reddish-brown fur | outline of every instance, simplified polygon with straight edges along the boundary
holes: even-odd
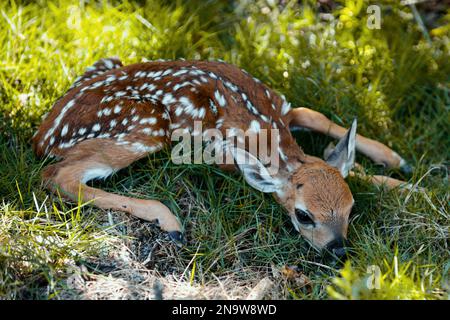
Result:
[[[159,123],[165,106],[159,101],[153,102],[145,97],[147,90],[138,90],[140,99],[117,99],[107,102],[100,102],[104,97],[112,94],[106,94],[103,90],[109,90],[113,93],[122,92],[130,92],[127,87],[140,88],[149,81],[157,87],[153,92],[164,90],[159,98],[170,92],[174,98],[187,97],[194,105],[205,109],[205,117],[201,119],[196,119],[185,114],[177,115],[174,109],[170,111],[170,119],[172,124],[179,123],[184,127],[193,128],[193,120],[203,120],[203,129],[215,127],[215,122],[220,118],[224,119],[223,126],[219,128],[225,133],[225,129],[232,128],[247,130],[250,120],[260,120],[257,116],[248,112],[243,113],[242,106],[249,102],[255,107],[260,114],[272,119],[281,131],[282,137],[282,143],[286,148],[286,152],[292,157],[303,155],[299,147],[294,148],[294,141],[287,127],[289,119],[287,114],[281,116],[281,109],[284,99],[269,88],[238,68],[221,62],[187,61],[141,63],[110,70],[84,82],[73,88],[62,98],[56,103],[42,124],[33,140],[36,153],[41,156],[47,153],[63,156],[70,149],[47,148],[51,137],[44,139],[45,134],[51,128],[64,106],[74,99],[76,104],[66,112],[64,119],[52,135],[54,139],[54,147],[61,142],[70,141],[71,134],[81,128],[92,128],[95,124],[100,123],[100,130],[95,132],[93,138],[106,132],[112,135],[125,132],[132,122],[130,118],[136,113],[141,118],[158,116],[158,123],[151,128],[157,130],[163,128],[168,130],[167,136],[171,136],[167,121]],[[132,75],[138,72],[155,72],[172,69],[171,75],[184,68],[188,68],[192,71],[205,73],[198,75],[190,75],[189,72],[178,77],[174,77],[169,75],[155,81],[146,77],[134,79]],[[82,92],[83,89],[102,81],[111,76],[118,78],[127,75],[127,79],[114,81],[108,86],[102,86]],[[227,107],[222,109],[213,94],[217,91],[224,97]],[[139,139],[147,140],[146,136],[137,134],[143,126],[133,129],[133,139]],[[118,125],[112,130],[103,125],[109,123],[113,118],[117,120]],[[209,108],[210,100],[214,101],[218,110],[217,115]],[[98,117],[97,112],[106,109],[111,109],[111,114]],[[69,125],[69,132],[61,138],[61,132],[64,125]],[[190,81],[193,85],[187,85],[175,91],[173,87]],[[113,111],[117,104],[123,104],[122,109],[117,115]],[[236,93],[225,85],[226,81],[239,89]],[[261,129],[271,129],[270,123],[261,123]],[[217,79],[208,76],[209,71],[221,78]],[[129,119],[125,126],[121,124],[124,118]],[[203,76],[208,82],[200,81]],[[270,96],[270,100],[266,94],[266,89]],[[175,104],[169,102],[166,107]],[[191,82],[198,80],[199,84]],[[272,109],[272,103],[276,108]],[[82,136],[77,134],[77,138]]]
[[[52,190],[59,189],[65,197],[75,199],[81,190],[83,200],[94,200],[95,205],[108,209],[122,210],[149,221],[157,220],[163,229],[170,232],[181,231],[180,225],[169,209],[159,202],[151,200],[140,200],[112,194],[85,185],[88,180],[106,176],[127,166],[150,152],[154,152],[169,144],[172,130],[184,128],[192,132],[195,120],[202,121],[203,129],[217,128],[225,135],[226,129],[240,129],[245,131],[252,127],[256,135],[263,129],[271,130],[278,129],[280,136],[279,156],[280,160],[280,179],[287,182],[276,192],[276,198],[286,209],[294,222],[296,207],[307,206],[320,226],[316,231],[299,230],[316,248],[323,248],[337,236],[346,237],[348,218],[353,201],[351,193],[340,172],[317,158],[305,155],[290,133],[289,125],[302,126],[326,133],[332,129],[330,133],[340,139],[345,133],[345,129],[333,124],[322,115],[305,108],[291,109],[284,98],[247,73],[234,66],[222,62],[188,61],[149,62],[125,66],[116,58],[100,60],[78,79],[65,95],[57,101],[33,138],[33,147],[38,156],[51,155],[63,160],[46,168],[42,176]],[[375,141],[359,136],[356,147],[369,156],[393,166],[399,165],[401,159],[388,148]],[[384,156],[380,158],[379,145]]]

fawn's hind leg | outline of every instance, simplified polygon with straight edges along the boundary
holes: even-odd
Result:
[[[341,139],[346,133],[348,130],[334,123],[324,115],[316,111],[306,108],[300,107],[292,110],[290,125],[304,127],[330,136],[336,139]],[[357,133],[356,142],[356,149],[373,160],[374,162],[383,164],[390,168],[394,168],[398,167],[407,173],[412,170],[403,159],[394,151],[385,145],[379,142],[362,136]]]
[[[145,156],[149,151],[144,148],[132,149],[124,145],[118,145],[115,141],[107,139],[92,139],[79,143],[67,152],[63,160],[46,168],[43,174],[43,179],[52,191],[60,190],[63,196],[75,200],[80,196],[83,201],[93,200],[93,204],[98,207],[126,212],[147,221],[157,221],[163,230],[169,232],[170,237],[177,242],[182,242],[181,228],[178,221],[168,208],[159,201],[139,199],[109,193],[86,185],[87,181],[97,178],[104,178],[137,160]],[[156,145],[161,149],[162,143]]]

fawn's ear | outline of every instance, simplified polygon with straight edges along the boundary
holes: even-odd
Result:
[[[262,192],[267,193],[271,193],[275,192],[280,191],[283,185],[283,180],[279,178],[272,176],[266,167],[254,156],[248,152],[242,149],[238,148],[230,148],[230,151],[234,158],[236,164],[239,168],[243,174],[246,181],[254,188]]]
[[[330,165],[338,169],[344,178],[348,175],[350,170],[353,168],[355,159],[356,134],[357,121],[355,117],[351,126],[351,127],[347,132],[344,137],[342,137],[332,152],[328,156],[325,160]]]

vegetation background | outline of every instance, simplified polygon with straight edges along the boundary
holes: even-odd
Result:
[[[448,164],[450,149],[450,85],[450,14],[448,1],[426,1],[413,6],[401,1],[324,0],[318,1],[93,1],[9,1],[0,4],[0,294],[2,299],[220,298],[245,298],[262,278],[268,285],[260,297],[279,299],[449,299],[449,191]],[[286,96],[294,106],[306,106],[320,111],[345,127],[357,115],[361,134],[380,140],[395,149],[414,166],[411,176],[387,170],[358,155],[369,173],[383,173],[407,180],[426,189],[415,193],[380,190],[362,179],[348,178],[356,203],[351,218],[349,237],[352,248],[351,256],[344,265],[325,262],[292,228],[287,216],[271,197],[252,190],[238,174],[225,174],[214,167],[203,165],[176,166],[170,162],[168,150],[153,155],[123,170],[107,181],[93,183],[108,190],[137,197],[160,199],[174,211],[183,223],[188,241],[184,248],[178,250],[157,227],[117,212],[106,212],[82,203],[70,203],[48,193],[40,185],[40,172],[49,159],[37,159],[31,151],[30,138],[44,115],[84,69],[99,59],[118,55],[126,65],[148,59],[221,59],[242,67]],[[330,140],[315,133],[296,133],[297,140],[308,153],[320,155]],[[369,29],[367,7],[373,3],[381,8],[381,29]],[[371,290],[368,282],[379,287]]]

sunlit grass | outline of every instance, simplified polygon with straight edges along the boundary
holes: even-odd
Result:
[[[128,247],[136,261],[143,262],[157,245],[156,256],[148,266],[164,276],[173,275],[189,283],[202,284],[231,274],[242,281],[267,276],[274,277],[278,287],[271,297],[312,299],[323,298],[448,298],[449,228],[448,158],[450,149],[449,34],[443,26],[429,45],[410,16],[408,8],[384,1],[382,29],[371,31],[365,27],[365,1],[360,10],[349,2],[334,13],[332,20],[322,20],[311,0],[300,5],[294,1],[283,7],[262,1],[250,2],[178,1],[166,5],[164,1],[130,2],[60,1],[35,3],[1,2],[0,7],[0,102],[0,272],[0,298],[59,298],[65,295],[69,268],[84,266],[95,276],[119,267],[99,259],[119,241]],[[420,184],[427,191],[413,194],[379,190],[362,180],[348,179],[356,201],[348,237],[353,248],[349,264],[339,273],[340,266],[327,263],[296,234],[282,208],[269,196],[253,191],[239,175],[221,172],[218,168],[204,165],[178,166],[170,162],[167,150],[153,155],[125,169],[106,181],[92,183],[109,191],[144,198],[161,200],[178,215],[184,226],[188,243],[184,249],[177,251],[146,223],[128,219],[118,213],[108,213],[85,205],[69,203],[47,193],[40,184],[40,172],[48,161],[34,158],[29,140],[44,115],[83,70],[98,59],[117,55],[125,64],[155,59],[222,59],[244,68],[286,96],[294,106],[306,106],[322,112],[339,124],[348,125],[353,117],[358,116],[359,132],[388,144],[405,157],[416,168],[410,177],[395,171],[385,173]],[[330,139],[316,134],[300,132],[294,135],[308,154],[320,155]],[[313,284],[308,290],[275,274],[283,265],[297,265]],[[379,266],[383,276],[382,290],[369,290],[363,286],[368,275],[367,267]],[[381,173],[386,171],[358,154],[358,161],[366,165],[368,173]],[[351,24],[344,23],[351,11]]]

